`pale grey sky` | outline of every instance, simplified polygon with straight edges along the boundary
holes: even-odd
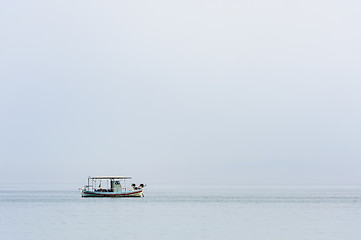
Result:
[[[209,1],[191,0],[173,1],[120,1],[35,0],[31,1],[0,0],[0,182],[22,182],[25,177],[31,182],[62,183],[85,183],[87,175],[131,175],[143,182],[154,183],[311,184],[360,184],[361,154],[361,59],[360,2],[347,0],[331,1],[312,0],[294,1],[269,0]]]

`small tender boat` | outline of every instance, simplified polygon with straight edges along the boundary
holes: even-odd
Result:
[[[131,177],[117,176],[106,176],[104,177],[88,177],[88,184],[82,188],[80,188],[81,196],[84,197],[144,197],[143,190],[146,184],[141,184],[137,187],[134,183],[129,187],[126,186],[125,181],[131,179]]]

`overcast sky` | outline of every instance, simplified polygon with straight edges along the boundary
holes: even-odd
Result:
[[[85,183],[88,175],[128,175],[147,183],[245,184],[360,184],[361,154],[361,2],[354,0],[307,0],[297,1],[267,0],[210,0],[154,1],[132,0],[82,1],[72,0],[0,1],[0,183],[22,182],[25,178],[34,183]]]

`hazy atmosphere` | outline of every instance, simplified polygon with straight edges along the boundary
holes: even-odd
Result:
[[[279,0],[217,1],[186,0],[180,1],[111,1],[59,1],[12,1],[0,0],[0,183],[24,182],[35,183],[84,183],[89,175],[121,175],[132,176],[145,183],[250,184],[360,184],[361,154],[361,18],[359,1],[283,1]]]

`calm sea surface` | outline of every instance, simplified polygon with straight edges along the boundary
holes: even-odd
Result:
[[[8,240],[17,239],[51,240],[78,239],[219,239],[296,240],[342,240],[361,240],[361,186],[173,186],[148,186],[145,190],[145,198],[81,198],[78,189],[73,186],[55,186],[54,190],[50,186],[0,187],[0,239]]]

